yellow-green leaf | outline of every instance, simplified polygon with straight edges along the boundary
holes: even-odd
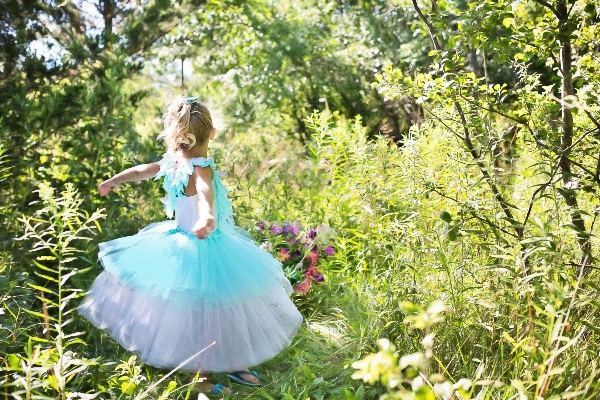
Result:
[[[509,28],[514,22],[514,18],[513,18],[508,17],[503,19],[502,24],[504,27]]]

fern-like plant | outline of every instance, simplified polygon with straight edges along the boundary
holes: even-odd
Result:
[[[95,362],[81,358],[75,352],[77,344],[84,344],[79,337],[83,332],[68,332],[67,326],[73,321],[71,301],[83,295],[81,289],[73,288],[68,285],[70,279],[75,275],[86,270],[81,268],[82,262],[90,262],[80,255],[83,251],[81,244],[89,241],[95,230],[100,228],[98,221],[104,216],[103,210],[98,210],[91,214],[81,208],[82,200],[72,185],[67,183],[66,190],[56,197],[53,188],[46,184],[42,184],[37,191],[42,207],[31,216],[25,216],[20,219],[25,231],[21,239],[23,244],[31,245],[29,251],[37,255],[32,261],[35,267],[32,273],[37,276],[36,283],[29,283],[30,289],[36,292],[41,310],[29,309],[25,311],[38,319],[43,327],[37,336],[31,336],[25,349],[25,354],[10,354],[7,358],[10,379],[0,383],[0,387],[4,386],[10,388],[12,396],[17,399],[56,398],[94,398],[97,394],[88,395],[76,392],[78,374]]]

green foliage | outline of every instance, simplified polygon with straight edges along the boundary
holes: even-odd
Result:
[[[160,59],[170,63],[175,59],[189,59],[196,73],[187,84],[188,89],[198,90],[210,101],[218,97],[230,118],[228,122],[238,128],[246,129],[254,123],[262,127],[273,124],[306,142],[310,131],[303,120],[314,110],[334,109],[351,119],[359,114],[367,121],[370,132],[385,131],[399,139],[416,119],[410,106],[404,102],[386,101],[369,86],[377,70],[387,63],[392,63],[408,68],[424,61],[426,54],[418,38],[413,38],[408,29],[412,16],[381,1],[357,3],[337,2],[312,1],[290,1],[208,2],[203,9],[186,17],[185,22],[164,39],[164,46],[156,51]]]
[[[307,321],[290,347],[259,368],[267,386],[260,389],[234,388],[248,398],[322,399],[427,398],[596,398],[600,393],[598,382],[598,191],[599,5],[592,1],[395,1],[392,7],[380,1],[356,2],[152,2],[131,8],[111,1],[99,2],[98,18],[110,22],[95,31],[78,3],[8,2],[1,13],[0,68],[0,286],[0,393],[7,398],[152,398],[187,399],[197,395],[196,380],[186,374],[161,371],[145,365],[74,314],[77,299],[95,277],[96,243],[133,233],[146,224],[163,218],[156,201],[160,188],[151,182],[130,185],[100,200],[94,188],[104,178],[135,163],[158,159],[155,141],[162,99],[179,91],[197,91],[211,102],[218,102],[229,127],[221,131],[210,152],[227,173],[238,224],[249,230],[258,221],[298,221],[305,226],[328,225],[337,231],[335,256],[322,259],[319,269],[327,279],[307,297],[295,297]],[[367,359],[360,366],[362,383],[352,379],[352,363]],[[445,303],[444,320],[436,309],[420,309],[417,305]],[[57,52],[36,53],[37,38]],[[182,85],[179,67],[183,58],[188,72]],[[99,223],[100,207],[110,217]],[[210,382],[225,381],[217,373]]]
[[[37,267],[34,271],[36,278],[28,282],[28,286],[39,294],[35,297],[41,302],[41,310],[22,309],[28,314],[36,318],[43,329],[29,329],[29,338],[25,347],[25,355],[14,353],[8,355],[8,369],[12,375],[13,383],[3,382],[2,386],[12,388],[14,397],[19,399],[22,394],[27,399],[44,395],[55,394],[64,399],[80,394],[74,392],[82,383],[80,377],[83,371],[95,362],[77,356],[76,349],[85,343],[79,338],[83,332],[69,332],[67,327],[72,324],[74,308],[70,306],[71,301],[81,295],[82,290],[69,287],[69,280],[74,276],[83,272],[77,261],[90,262],[79,256],[83,251],[77,243],[91,240],[89,234],[99,227],[98,220],[103,217],[102,210],[98,210],[91,215],[81,209],[82,200],[75,191],[72,185],[68,184],[61,197],[55,198],[53,189],[46,185],[41,185],[38,191],[43,207],[33,215],[21,219],[25,232],[21,240],[32,244],[31,251],[38,255],[31,261]],[[11,314],[16,320],[19,314],[12,310]],[[82,398],[92,398],[96,396],[81,395]],[[33,345],[37,342],[45,344]]]
[[[491,231],[487,227],[499,224],[497,202],[486,190],[477,190],[482,184],[476,166],[464,168],[465,156],[452,134],[427,127],[410,138],[401,150],[383,142],[365,142],[365,132],[355,125],[353,130],[343,120],[332,127],[330,117],[317,114],[316,154],[318,162],[329,172],[331,193],[342,197],[335,199],[339,221],[354,221],[361,229],[354,230],[332,224],[341,234],[336,257],[341,269],[336,278],[352,283],[371,312],[361,318],[358,332],[346,331],[355,337],[368,331],[370,337],[389,337],[401,346],[405,354],[412,354],[416,338],[396,323],[405,318],[407,310],[397,307],[400,302],[407,300],[423,304],[441,298],[448,304],[450,313],[440,333],[440,343],[432,369],[456,385],[461,377],[498,383],[484,390],[493,398],[499,393],[508,398],[515,394],[553,396],[596,393],[598,388],[589,386],[589,373],[595,374],[595,366],[582,376],[580,361],[593,364],[594,347],[581,338],[587,334],[589,317],[594,320],[596,285],[581,287],[583,268],[576,272],[569,267],[571,254],[579,255],[576,237],[564,214],[556,213],[549,219],[544,210],[562,197],[545,198],[541,206],[532,208],[532,221],[525,232],[526,238],[518,241],[502,230]],[[536,162],[537,153],[527,150],[532,144],[518,142],[526,155],[513,173],[524,177],[515,181],[516,188],[535,182],[536,177],[520,173]],[[510,347],[506,335],[512,336],[512,331],[518,337]],[[358,209],[374,212],[343,212]],[[376,168],[385,161],[386,168]],[[341,207],[350,201],[351,207]],[[361,196],[368,189],[369,195]]]

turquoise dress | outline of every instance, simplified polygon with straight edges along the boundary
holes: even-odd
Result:
[[[290,344],[302,322],[302,317],[289,298],[291,286],[283,274],[280,262],[249,239],[247,233],[236,226],[226,189],[223,185],[211,159],[201,158],[185,159],[169,153],[159,162],[160,170],[155,179],[163,178],[167,195],[162,200],[167,217],[175,219],[149,225],[136,234],[99,244],[99,259],[105,270],[97,277],[78,311],[93,324],[106,331],[126,349],[138,353],[147,364],[162,368],[174,368],[185,362],[181,369],[189,371],[222,372],[259,364],[273,357]],[[190,232],[198,218],[197,195],[187,197],[183,193],[195,166],[214,169],[212,182],[215,194],[213,209],[217,222],[216,230],[202,241]],[[214,342],[205,352],[197,353]]]

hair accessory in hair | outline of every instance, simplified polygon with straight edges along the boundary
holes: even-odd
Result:
[[[197,96],[193,96],[195,97],[189,97],[184,99],[183,102],[184,102],[191,105],[197,101],[199,97]]]

